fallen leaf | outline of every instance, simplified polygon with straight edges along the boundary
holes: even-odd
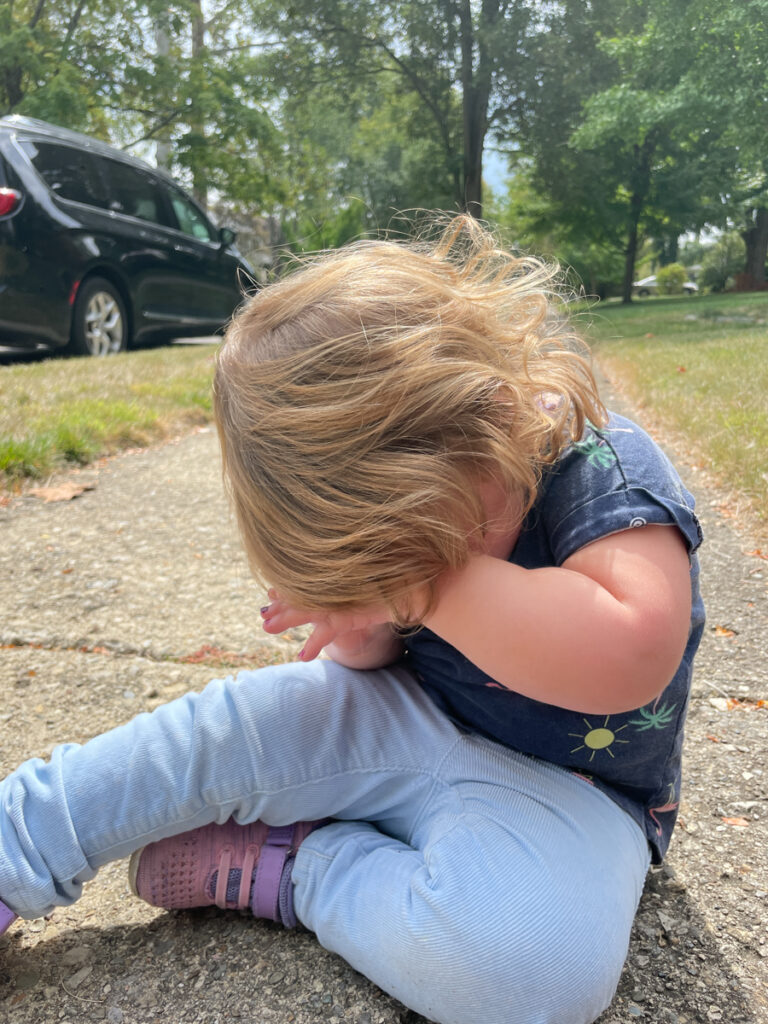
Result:
[[[766,701],[761,699],[755,701],[747,700],[743,700],[736,698],[727,698],[727,710],[751,711],[766,706]]]
[[[713,742],[718,743],[720,742],[720,739],[716,736],[712,734],[706,734],[706,739],[707,739]]]
[[[685,373],[686,371],[686,367],[684,366],[678,366],[677,368],[677,372],[681,373]]]
[[[72,500],[85,492],[95,488],[95,483],[76,483],[71,481],[56,485],[32,489],[29,493],[34,496],[40,498],[47,503]]]
[[[196,651],[178,659],[180,663],[204,665],[219,668],[260,667],[269,664],[276,663],[276,653],[266,647],[259,650],[241,653],[228,651],[210,644],[204,644]]]
[[[748,827],[750,823],[747,819],[739,817],[729,818],[731,817],[722,817],[721,821],[722,820],[725,824],[737,827]]]
[[[713,630],[714,634],[719,637],[731,638],[737,635],[735,631],[727,627],[720,625],[716,625]]]
[[[748,556],[755,557],[768,561],[768,554],[764,553],[761,549],[754,549],[756,550],[746,552]]]

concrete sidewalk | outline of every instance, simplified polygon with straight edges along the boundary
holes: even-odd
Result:
[[[302,633],[271,639],[260,631],[258,611],[264,597],[250,580],[222,494],[215,433],[206,429],[161,448],[121,456],[66,478],[93,486],[74,500],[48,503],[30,496],[11,500],[0,512],[0,770],[3,775],[28,755],[47,755],[57,742],[85,738],[240,666],[289,658],[301,647]],[[701,559],[710,621],[699,661],[688,731],[685,798],[668,865],[649,876],[619,993],[599,1024],[633,1021],[768,1023],[768,708],[758,702],[768,699],[768,563],[756,553],[757,543],[735,532],[721,496],[698,481],[701,474],[678,456],[676,460],[698,500],[707,540]],[[286,932],[272,924],[217,911],[176,914],[153,910],[129,896],[124,863],[106,867],[78,904],[39,921],[17,924],[0,941],[0,1018],[9,1024],[191,1022],[418,1024],[423,1020],[390,999],[302,931]]]

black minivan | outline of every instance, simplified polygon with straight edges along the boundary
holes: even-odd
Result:
[[[253,282],[253,271],[234,246],[235,235],[229,228],[216,228],[197,204],[165,174],[97,140],[35,120],[12,116],[0,119],[0,345],[22,348],[51,347],[88,355],[109,355],[139,344],[213,333],[226,323]]]

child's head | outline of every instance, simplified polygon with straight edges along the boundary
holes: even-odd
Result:
[[[214,391],[225,473],[252,569],[295,604],[314,609],[401,602],[410,589],[466,562],[472,533],[484,525],[475,485],[484,478],[499,481],[523,512],[534,502],[542,469],[583,429],[585,418],[600,420],[601,410],[587,362],[573,350],[569,327],[548,300],[552,269],[538,262],[509,255],[470,217],[457,217],[430,241],[365,241],[317,257],[296,272],[257,293],[233,321],[219,355]]]

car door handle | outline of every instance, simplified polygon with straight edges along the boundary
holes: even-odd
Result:
[[[184,255],[191,256],[197,259],[201,259],[201,255],[197,249],[178,244],[174,246],[174,251]]]

